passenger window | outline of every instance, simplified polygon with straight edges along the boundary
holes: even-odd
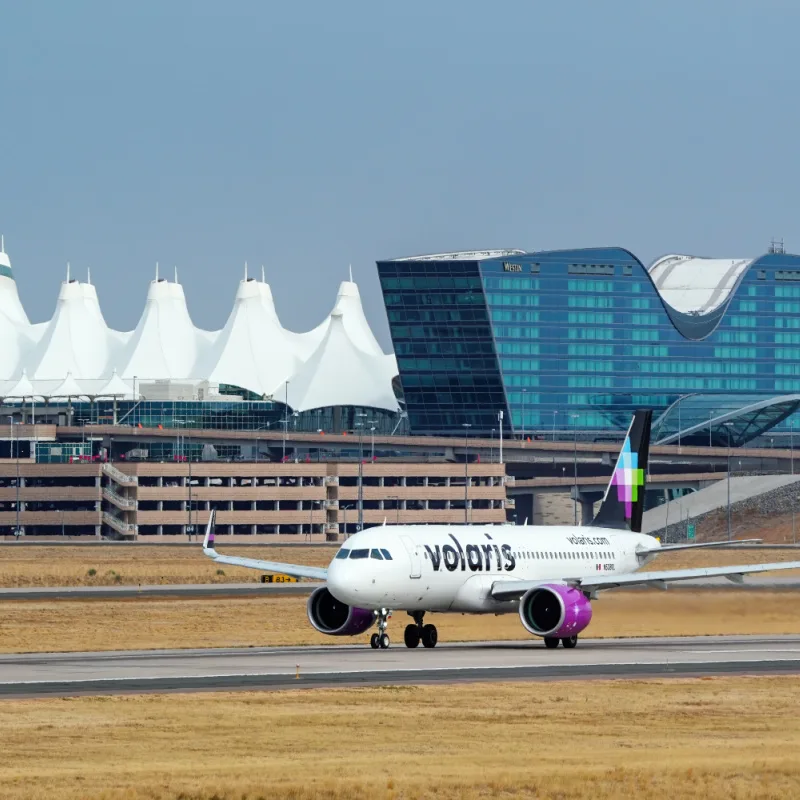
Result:
[[[380,552],[381,552],[385,560],[392,560],[392,556],[391,555],[387,549],[381,548]]]
[[[343,549],[340,549],[336,556],[337,559],[347,559],[350,551],[347,549],[341,548]]]
[[[379,549],[372,549],[371,552],[370,556],[372,559],[379,560],[383,560],[383,557]]]
[[[354,560],[357,559],[365,559],[369,558],[369,549],[355,549],[350,551],[350,559]]]

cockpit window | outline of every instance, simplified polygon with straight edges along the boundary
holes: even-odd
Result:
[[[343,548],[338,551],[338,552],[336,556],[337,559],[347,559],[350,552],[348,549]]]
[[[392,560],[392,557],[388,550],[382,548],[381,551],[385,560]]]
[[[369,558],[370,549],[354,549],[350,551],[350,559],[365,559]]]
[[[371,552],[370,557],[373,559],[379,560],[383,560],[383,557],[379,549],[372,549]]]

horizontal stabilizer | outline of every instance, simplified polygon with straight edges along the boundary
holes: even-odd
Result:
[[[673,544],[663,545],[659,547],[647,549],[645,548],[639,548],[635,551],[638,556],[700,548],[715,548],[734,547],[744,545],[755,545],[764,543],[762,539],[751,539],[701,543]]]

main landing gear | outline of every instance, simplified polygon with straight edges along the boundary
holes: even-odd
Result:
[[[438,633],[436,627],[431,624],[423,625],[424,611],[408,612],[415,620],[414,624],[407,625],[404,632],[404,641],[407,648],[416,648],[421,641],[425,648],[431,648],[435,647],[438,641]]]
[[[560,639],[556,637],[544,637],[544,644],[547,649],[553,649],[557,648],[560,642],[565,649],[572,649],[576,647],[578,642],[578,637],[576,634],[575,636],[567,637]]]
[[[388,623],[389,611],[386,609],[382,609],[376,613],[378,632],[371,635],[370,644],[373,649],[388,649],[390,644],[390,640],[386,630]]]

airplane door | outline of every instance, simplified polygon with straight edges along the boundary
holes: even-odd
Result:
[[[410,578],[421,578],[421,557],[419,548],[409,536],[401,536],[401,539],[410,557]]]

